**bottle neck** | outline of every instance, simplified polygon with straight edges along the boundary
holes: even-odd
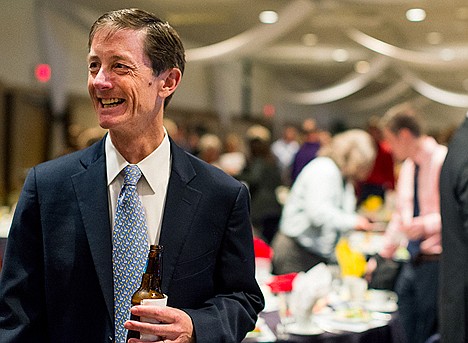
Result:
[[[157,291],[155,292],[163,294],[161,286],[161,278],[156,275],[158,274],[154,274],[149,277],[149,286],[150,290]]]
[[[149,255],[145,272],[143,275],[141,284],[143,288],[148,289],[154,290],[162,294],[161,286],[162,280],[162,250],[152,250]]]

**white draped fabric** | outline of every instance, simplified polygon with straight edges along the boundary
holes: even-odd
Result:
[[[447,91],[440,88],[434,86],[422,80],[412,73],[407,70],[401,73],[403,80],[408,84],[416,91],[427,98],[439,103],[454,107],[468,108],[468,95]]]
[[[310,1],[302,0],[296,0],[284,8],[279,14],[279,19],[277,23],[271,24],[261,24],[238,35],[221,42],[204,47],[189,49],[186,52],[186,57],[188,62],[205,61],[212,61],[224,58],[236,58],[248,55],[250,53],[257,51],[264,46],[285,34],[295,27],[309,16],[314,7]]]
[[[468,49],[453,51],[453,55],[449,58],[445,57],[442,52],[438,54],[408,50],[397,47],[370,36],[354,28],[348,28],[346,32],[349,38],[368,49],[385,56],[387,56],[399,61],[432,69],[447,68],[454,68],[468,67]]]
[[[321,89],[303,92],[283,91],[284,98],[287,102],[305,105],[316,105],[329,103],[343,99],[357,92],[379,77],[388,68],[393,67],[392,61],[403,62],[408,65],[414,65],[435,70],[444,70],[468,67],[468,49],[459,49],[448,59],[441,53],[430,53],[403,49],[384,42],[353,28],[348,28],[346,32],[349,38],[355,42],[378,54],[377,58],[372,61],[368,72],[364,74],[353,73],[346,76],[340,81]],[[224,41],[212,45],[187,50],[187,61],[192,62],[210,62],[222,59],[233,59],[253,54],[302,22],[314,8],[308,1],[298,0],[283,9],[278,23],[271,25],[261,25]],[[468,107],[468,95],[453,92],[442,89],[430,84],[419,78],[407,68],[398,68],[397,69],[402,79],[383,92],[371,98],[359,101],[354,107],[362,110],[371,108],[380,104],[390,102],[402,95],[410,88],[427,98],[445,105],[456,107]]]
[[[376,58],[370,65],[370,69],[366,74],[353,73],[344,78],[342,81],[332,86],[319,90],[306,92],[294,93],[291,92],[287,93],[287,100],[295,103],[307,105],[314,105],[327,103],[338,100],[357,92],[363,88],[377,77],[386,69],[389,64],[388,58]]]
[[[397,99],[402,97],[407,91],[411,89],[411,86],[410,86],[402,80],[401,80],[394,83],[388,87],[384,90],[372,96],[368,97],[358,100],[354,101],[351,105],[352,109],[357,112],[362,111],[370,111],[381,106],[385,106],[393,102]]]

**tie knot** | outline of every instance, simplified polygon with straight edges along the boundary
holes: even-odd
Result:
[[[124,181],[124,185],[131,185],[136,186],[136,185],[142,174],[141,171],[137,165],[127,165],[123,170]]]

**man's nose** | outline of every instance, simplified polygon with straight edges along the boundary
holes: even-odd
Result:
[[[95,88],[100,89],[107,89],[112,87],[112,84],[110,74],[106,72],[104,68],[100,68],[95,77],[94,76],[93,84]]]

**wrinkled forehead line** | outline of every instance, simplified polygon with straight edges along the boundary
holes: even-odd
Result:
[[[116,25],[108,24],[97,29],[94,33],[91,42],[91,47],[96,39],[98,35],[104,37],[103,41],[107,41],[111,39],[115,36],[121,33],[129,33],[140,36],[142,39],[146,34],[147,28],[136,29],[134,28],[123,27]],[[141,41],[143,45],[144,43],[143,38]]]

